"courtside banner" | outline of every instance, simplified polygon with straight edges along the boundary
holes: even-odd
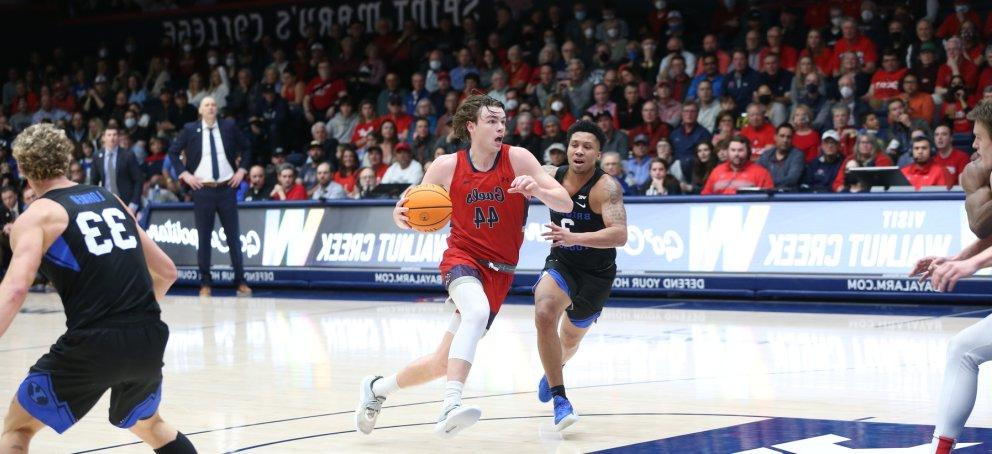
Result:
[[[627,203],[629,241],[618,253],[618,268],[622,274],[653,273],[740,274],[744,273],[887,276],[904,275],[918,258],[928,255],[948,256],[974,240],[960,200],[903,201],[823,201],[684,203]],[[239,209],[243,257],[246,266],[406,270],[435,270],[446,247],[447,229],[429,235],[400,230],[393,225],[390,206],[357,204],[279,206],[243,204]],[[148,234],[181,266],[195,266],[198,241],[192,210],[186,209],[151,209],[148,220]],[[547,209],[539,205],[531,205],[518,270],[540,271],[550,247],[540,236],[549,218]],[[211,242],[214,265],[229,265],[226,235],[217,220]],[[864,283],[861,290],[873,290],[878,285]]]

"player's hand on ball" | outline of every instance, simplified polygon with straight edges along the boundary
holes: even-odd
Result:
[[[566,247],[574,245],[574,233],[565,228],[559,226],[553,223],[548,223],[544,225],[551,230],[542,233],[544,238],[552,242],[552,247]]]
[[[931,281],[934,290],[938,292],[949,292],[953,290],[958,280],[971,276],[978,270],[978,266],[971,260],[962,260],[958,261],[947,261],[939,266],[932,272]]]
[[[920,283],[929,278],[930,278],[936,267],[944,263],[948,260],[946,257],[928,256],[918,260],[915,265],[909,276],[914,277],[918,276]]]
[[[528,175],[520,175],[513,180],[508,191],[511,193],[519,193],[525,196],[530,197],[534,197],[540,188],[534,178]]]
[[[393,214],[393,218],[396,225],[400,228],[405,230],[412,229],[408,223],[409,219],[406,213],[409,211],[409,207],[404,206],[409,199],[404,197],[399,200],[394,208]]]

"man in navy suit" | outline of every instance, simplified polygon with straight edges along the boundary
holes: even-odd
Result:
[[[119,147],[119,131],[111,126],[104,130],[102,137],[102,149],[98,151],[92,164],[91,176],[93,185],[102,186],[118,196],[126,203],[133,214],[137,213],[140,203],[143,189],[144,175],[133,152]]]
[[[251,290],[245,283],[236,196],[237,190],[252,162],[249,141],[236,127],[232,120],[218,120],[216,101],[211,97],[204,97],[199,106],[200,121],[186,123],[169,150],[170,159],[181,180],[193,190],[194,215],[199,238],[198,263],[201,276],[201,296],[210,296],[212,281],[210,271],[211,249],[210,241],[216,213],[224,229],[235,274],[234,279],[238,296],[251,296]],[[185,151],[185,162],[179,157]]]

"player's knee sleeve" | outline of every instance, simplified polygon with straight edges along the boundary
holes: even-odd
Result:
[[[449,285],[449,291],[460,314],[460,320],[449,351],[449,358],[461,359],[470,363],[473,361],[477,344],[484,333],[488,322],[490,310],[487,296],[480,281],[473,277],[462,277]]]
[[[979,365],[992,359],[992,348],[980,338],[973,336],[973,330],[966,329],[953,337],[949,343],[948,348],[948,359],[961,365],[977,372]]]
[[[446,332],[452,333],[452,334],[456,333],[460,324],[461,318],[459,312],[453,313]]]
[[[195,448],[185,435],[180,432],[177,432],[177,436],[175,440],[153,451],[157,454],[196,454],[197,452]]]

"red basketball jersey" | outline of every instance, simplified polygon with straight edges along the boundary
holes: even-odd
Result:
[[[527,214],[527,199],[519,193],[509,193],[508,189],[516,176],[511,163],[509,145],[503,144],[497,155],[492,169],[485,171],[475,169],[469,158],[469,150],[457,151],[457,162],[449,191],[452,202],[451,229],[447,247],[460,250],[476,258],[512,265],[517,264],[523,239],[523,229]]]

